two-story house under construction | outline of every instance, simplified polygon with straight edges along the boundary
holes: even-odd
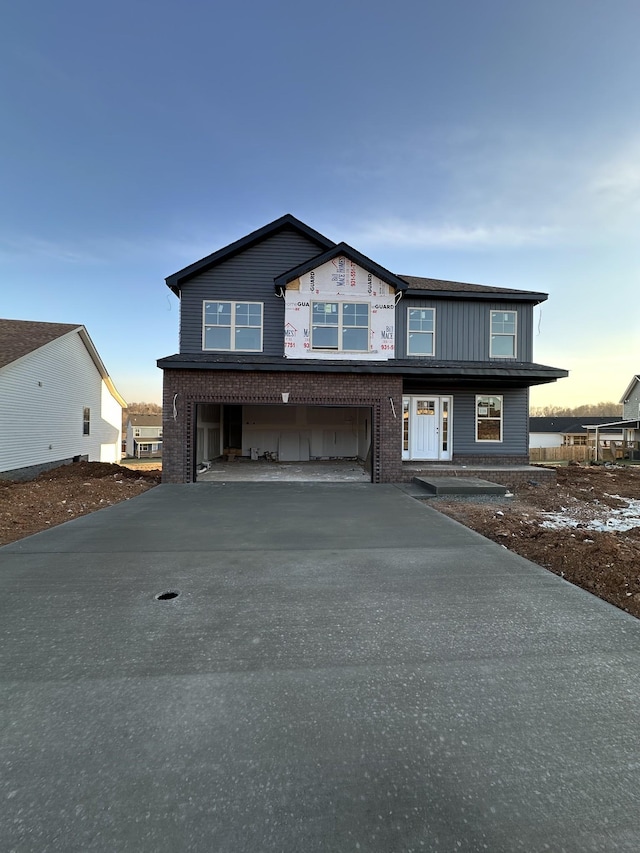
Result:
[[[416,466],[441,463],[469,465],[476,463],[526,464],[528,460],[528,388],[566,376],[566,371],[532,362],[533,308],[548,297],[542,293],[393,274],[345,243],[336,244],[289,214],[166,278],[167,285],[180,300],[180,352],[157,361],[164,372],[163,481],[179,483],[196,481],[198,466],[230,452],[253,457],[265,455],[283,461],[344,458],[359,459],[375,483],[409,480]]]

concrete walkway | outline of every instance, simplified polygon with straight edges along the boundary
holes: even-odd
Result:
[[[0,720],[0,848],[21,853],[52,851],[252,853],[326,853],[330,851],[485,851],[493,853],[640,851],[640,622],[456,524],[394,487],[353,484],[239,483],[159,487],[137,498],[0,549],[0,625],[2,674]],[[165,601],[155,596],[172,590],[180,594]]]

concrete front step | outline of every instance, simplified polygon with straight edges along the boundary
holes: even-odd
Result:
[[[412,480],[435,496],[451,495],[466,496],[478,496],[483,495],[504,496],[508,491],[506,486],[475,477],[435,476],[415,476]]]

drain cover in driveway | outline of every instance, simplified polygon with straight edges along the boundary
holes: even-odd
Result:
[[[180,593],[176,590],[169,590],[158,594],[155,596],[156,600],[163,601],[171,600],[177,598]]]

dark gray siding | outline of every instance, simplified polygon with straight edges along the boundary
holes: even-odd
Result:
[[[263,312],[263,353],[271,355],[284,355],[284,301],[276,296],[274,289],[274,277],[323,252],[317,244],[293,230],[285,230],[273,235],[256,245],[188,281],[181,291],[180,353],[202,352],[203,299],[221,299],[262,302],[264,306]]]
[[[528,455],[528,389],[501,390],[488,387],[480,391],[459,392],[454,394],[453,409],[453,446],[454,456],[463,455],[511,456]],[[501,443],[475,442],[475,405],[476,393],[489,394],[501,394],[503,398],[503,439]]]
[[[435,308],[436,325],[435,358],[445,360],[457,360],[484,361],[490,359],[490,314],[492,310],[513,310],[517,312],[517,361],[528,362],[532,360],[533,305],[526,303],[475,301],[471,299],[450,300],[408,297],[400,300],[396,309],[396,358],[407,358],[407,311],[409,307],[424,307]],[[502,363],[506,359],[495,359]]]

